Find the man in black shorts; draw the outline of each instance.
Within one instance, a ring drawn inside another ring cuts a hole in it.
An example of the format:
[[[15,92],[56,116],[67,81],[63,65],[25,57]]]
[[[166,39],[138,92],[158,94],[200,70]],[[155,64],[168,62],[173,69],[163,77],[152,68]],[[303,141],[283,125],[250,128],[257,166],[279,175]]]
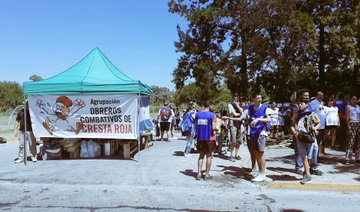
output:
[[[195,116],[196,133],[197,137],[197,149],[200,153],[198,161],[198,173],[196,179],[199,180],[201,179],[202,175],[201,171],[203,163],[203,160],[205,156],[207,157],[206,162],[206,169],[204,179],[207,180],[213,178],[209,174],[210,169],[211,165],[212,154],[215,146],[215,138],[213,130],[216,126],[216,116],[214,112],[210,111],[211,101],[207,100],[204,105],[204,110],[197,112]]]
[[[174,114],[172,110],[169,106],[169,102],[165,102],[163,107],[159,109],[157,120],[159,120],[160,126],[160,139],[162,142],[164,138],[164,134],[166,134],[166,141],[169,141],[169,135],[170,125],[172,121],[173,117],[173,113]]]

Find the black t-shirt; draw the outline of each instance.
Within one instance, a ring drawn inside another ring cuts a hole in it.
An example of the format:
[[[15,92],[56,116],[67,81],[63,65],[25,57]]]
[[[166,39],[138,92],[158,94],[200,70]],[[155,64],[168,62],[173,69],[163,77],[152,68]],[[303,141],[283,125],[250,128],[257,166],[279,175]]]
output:
[[[23,132],[25,131],[24,120],[24,109],[23,109],[19,111],[16,118],[16,121],[20,123],[20,131]],[[27,110],[26,113],[27,113],[26,120],[27,126],[26,124],[27,131],[32,131],[32,128],[31,123],[29,110]]]

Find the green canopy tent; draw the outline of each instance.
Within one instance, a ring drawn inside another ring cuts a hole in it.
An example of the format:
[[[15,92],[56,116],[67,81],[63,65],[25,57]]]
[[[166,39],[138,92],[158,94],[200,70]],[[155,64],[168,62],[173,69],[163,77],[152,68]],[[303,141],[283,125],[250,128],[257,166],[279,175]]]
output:
[[[23,86],[25,95],[38,94],[75,94],[98,93],[135,93],[143,95],[152,95],[152,89],[138,80],[133,80],[114,66],[100,50],[99,48],[94,48],[90,53],[79,62],[67,70],[47,79],[38,81],[24,82]]]
[[[140,108],[142,104],[143,97],[147,97],[147,103],[148,101],[148,96],[153,94],[152,89],[141,81],[132,79],[125,74],[113,65],[109,59],[101,52],[99,48],[95,48],[79,62],[68,69],[52,77],[38,81],[23,82],[23,87],[25,98],[38,95],[78,95],[105,94],[118,95],[129,94],[138,96],[138,106],[137,110],[139,115]],[[138,120],[138,133],[143,130],[152,128],[152,123],[149,116],[148,118],[142,120]]]

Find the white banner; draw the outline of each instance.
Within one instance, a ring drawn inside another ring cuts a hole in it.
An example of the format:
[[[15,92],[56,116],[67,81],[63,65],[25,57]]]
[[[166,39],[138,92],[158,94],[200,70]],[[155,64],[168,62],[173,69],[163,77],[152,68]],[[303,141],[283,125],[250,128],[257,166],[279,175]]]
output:
[[[94,95],[91,94],[87,95],[29,95],[29,105],[33,131],[36,137],[53,137],[76,138],[100,138],[123,139],[136,139],[138,134],[137,123],[137,110],[138,106],[137,95],[130,94],[128,95]]]

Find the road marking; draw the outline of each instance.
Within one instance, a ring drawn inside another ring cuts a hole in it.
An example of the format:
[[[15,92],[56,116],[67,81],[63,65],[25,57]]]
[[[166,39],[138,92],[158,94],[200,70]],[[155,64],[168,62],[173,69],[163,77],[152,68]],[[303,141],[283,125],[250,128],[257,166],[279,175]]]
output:
[[[360,184],[352,184],[342,183],[318,182],[314,182],[314,181],[303,185],[298,181],[289,182],[287,181],[275,181],[268,184],[267,188],[280,189],[291,189],[312,190],[320,190],[341,191],[360,191]]]

